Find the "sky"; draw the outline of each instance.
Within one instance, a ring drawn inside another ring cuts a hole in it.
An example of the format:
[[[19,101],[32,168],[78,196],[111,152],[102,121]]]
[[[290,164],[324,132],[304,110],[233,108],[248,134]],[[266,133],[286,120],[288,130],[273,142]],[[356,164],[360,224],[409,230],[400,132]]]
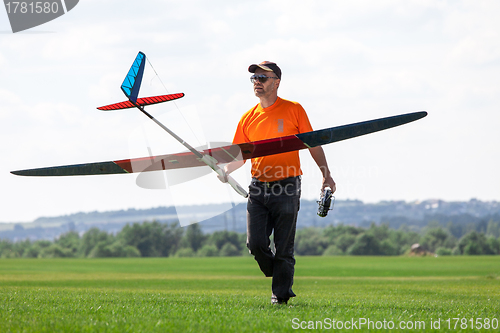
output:
[[[208,203],[245,201],[211,174],[184,184],[181,188],[145,189],[136,185],[136,174],[74,177],[22,177],[9,174],[14,170],[51,166],[115,160],[183,151],[182,147],[137,110],[101,112],[96,107],[126,100],[119,87],[138,51],[144,52],[149,60],[140,96],[184,92],[186,97],[146,109],[194,147],[210,142],[231,142],[240,116],[258,103],[249,80],[248,65],[266,60],[276,62],[284,72],[278,94],[283,98],[299,102],[305,108],[314,130],[421,110],[429,111],[426,118],[394,129],[324,146],[329,165],[337,185],[336,200],[356,199],[371,203],[386,200],[420,201],[430,199],[500,201],[500,20],[500,1],[307,1],[283,0],[250,1],[84,0],[68,13],[52,21],[26,31],[13,34],[5,11],[0,10],[0,208],[0,222],[29,222],[41,216],[58,216],[72,213]],[[303,171],[303,199],[318,199],[322,176],[308,152],[301,153]],[[250,180],[248,163],[234,175],[245,187]]]

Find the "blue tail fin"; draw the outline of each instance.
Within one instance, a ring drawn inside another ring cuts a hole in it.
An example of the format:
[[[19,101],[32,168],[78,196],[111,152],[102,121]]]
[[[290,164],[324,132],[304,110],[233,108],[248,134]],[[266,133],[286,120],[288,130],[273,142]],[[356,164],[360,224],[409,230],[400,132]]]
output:
[[[136,103],[138,96],[144,70],[146,58],[145,54],[143,52],[139,52],[130,69],[121,86],[122,90],[131,102]]]

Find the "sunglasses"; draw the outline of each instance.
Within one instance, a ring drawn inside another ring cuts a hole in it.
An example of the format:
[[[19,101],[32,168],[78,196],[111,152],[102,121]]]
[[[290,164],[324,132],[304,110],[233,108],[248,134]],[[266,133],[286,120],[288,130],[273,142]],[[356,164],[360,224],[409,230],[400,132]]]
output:
[[[254,83],[258,80],[260,83],[264,83],[269,79],[278,79],[278,77],[269,77],[265,75],[261,74],[262,75],[253,75],[250,77],[250,81],[253,83]]]

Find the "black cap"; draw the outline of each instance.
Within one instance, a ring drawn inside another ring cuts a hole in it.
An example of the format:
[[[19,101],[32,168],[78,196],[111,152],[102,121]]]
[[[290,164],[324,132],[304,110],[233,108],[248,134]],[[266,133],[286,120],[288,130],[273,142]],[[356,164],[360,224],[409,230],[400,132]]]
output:
[[[254,64],[250,65],[248,69],[250,73],[255,73],[256,69],[260,68],[266,71],[274,72],[279,79],[281,79],[281,70],[277,65],[277,64],[272,62],[266,61],[264,61],[259,64]]]

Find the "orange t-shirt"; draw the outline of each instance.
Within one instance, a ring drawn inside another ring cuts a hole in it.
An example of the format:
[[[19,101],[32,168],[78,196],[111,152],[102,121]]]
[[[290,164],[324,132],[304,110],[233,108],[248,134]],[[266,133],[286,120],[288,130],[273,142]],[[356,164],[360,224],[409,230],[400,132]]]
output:
[[[312,130],[309,120],[305,111],[299,103],[282,99],[278,97],[277,101],[271,106],[263,109],[260,104],[245,113],[242,117],[238,125],[233,141],[234,144],[249,142],[279,137],[308,132]],[[252,168],[251,172],[253,177],[265,182],[269,182],[295,176],[302,175],[298,150],[284,153],[254,158],[251,160],[252,164]]]

